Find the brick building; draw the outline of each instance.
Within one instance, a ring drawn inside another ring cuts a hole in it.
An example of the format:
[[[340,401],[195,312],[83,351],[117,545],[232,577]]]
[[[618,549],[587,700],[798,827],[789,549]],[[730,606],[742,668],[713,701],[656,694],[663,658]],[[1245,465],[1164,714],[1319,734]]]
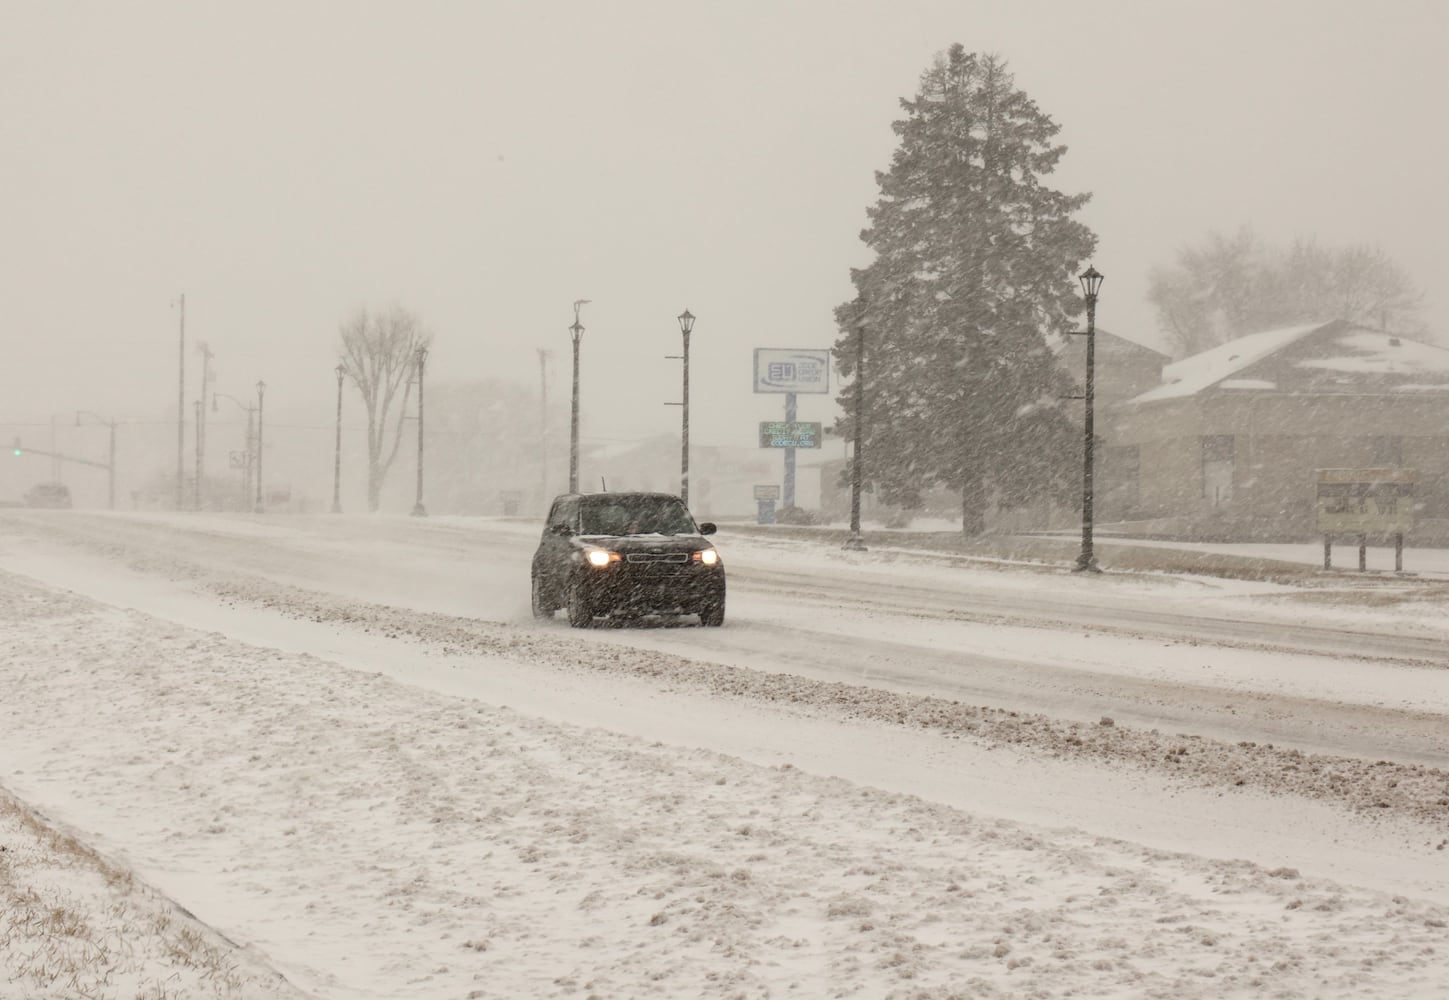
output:
[[[1161,384],[1100,411],[1098,425],[1104,444],[1099,475],[1098,520],[1125,522],[1133,531],[1175,537],[1234,540],[1307,540],[1316,536],[1315,470],[1320,468],[1391,467],[1416,469],[1414,541],[1423,544],[1449,544],[1449,350],[1339,321],[1255,333],[1163,367]]]

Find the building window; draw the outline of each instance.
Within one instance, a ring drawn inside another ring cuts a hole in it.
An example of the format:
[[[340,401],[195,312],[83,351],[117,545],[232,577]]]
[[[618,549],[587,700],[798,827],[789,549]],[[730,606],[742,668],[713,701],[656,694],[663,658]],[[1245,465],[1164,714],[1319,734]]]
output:
[[[1203,496],[1214,507],[1222,505],[1231,500],[1233,488],[1234,437],[1230,435],[1207,435],[1201,437]]]

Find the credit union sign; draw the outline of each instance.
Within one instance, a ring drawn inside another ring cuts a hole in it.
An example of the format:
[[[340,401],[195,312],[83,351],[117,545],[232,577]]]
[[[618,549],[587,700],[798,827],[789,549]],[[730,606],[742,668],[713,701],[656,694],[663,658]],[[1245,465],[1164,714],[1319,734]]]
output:
[[[830,351],[826,349],[779,349],[757,348],[754,353],[754,392],[762,393],[829,394],[829,365]]]

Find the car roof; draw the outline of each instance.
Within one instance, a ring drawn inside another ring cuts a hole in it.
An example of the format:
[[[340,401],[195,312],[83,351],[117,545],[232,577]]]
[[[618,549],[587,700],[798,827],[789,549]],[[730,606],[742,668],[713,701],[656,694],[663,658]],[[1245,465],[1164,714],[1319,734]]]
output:
[[[679,494],[647,491],[603,491],[590,493],[562,494],[554,499],[559,500],[574,498],[585,499],[608,498],[643,497],[680,500]]]

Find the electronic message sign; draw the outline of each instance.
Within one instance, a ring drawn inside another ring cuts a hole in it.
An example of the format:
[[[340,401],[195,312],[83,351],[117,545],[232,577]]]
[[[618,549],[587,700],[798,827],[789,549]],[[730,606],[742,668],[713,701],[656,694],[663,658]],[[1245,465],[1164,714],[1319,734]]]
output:
[[[820,448],[822,423],[818,422],[778,421],[765,421],[759,423],[760,448]]]

